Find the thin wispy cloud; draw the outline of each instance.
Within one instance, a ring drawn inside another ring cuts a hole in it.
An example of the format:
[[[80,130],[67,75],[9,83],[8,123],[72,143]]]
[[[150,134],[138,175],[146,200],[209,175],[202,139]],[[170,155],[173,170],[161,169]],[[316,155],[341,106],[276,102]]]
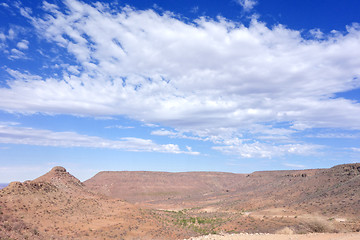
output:
[[[131,126],[127,126],[117,125],[114,125],[110,126],[104,127],[109,129],[111,128],[122,129],[132,129],[135,127]]]
[[[318,150],[324,147],[320,145],[310,144],[292,144],[272,145],[272,144],[256,142],[252,143],[246,143],[246,142],[239,145],[215,146],[214,145],[213,149],[220,151],[225,154],[235,155],[240,156],[244,158],[266,158],[270,159],[274,157],[279,157],[289,155],[300,155],[304,156],[311,155],[316,155]]]
[[[204,141],[210,140],[209,139],[198,137],[186,135],[185,133],[181,132],[165,130],[166,129],[159,129],[151,132],[151,135],[162,136],[166,136],[172,138],[177,138],[188,139]]]
[[[340,139],[355,139],[360,138],[360,133],[356,132],[354,133],[319,133],[310,135],[306,135],[305,137],[312,138],[323,138]]]
[[[299,164],[288,163],[284,163],[283,165],[288,167],[300,169],[304,169],[307,167],[305,165]]]
[[[152,127],[150,128],[155,128],[159,127],[159,125],[151,123],[145,123],[141,126]]]

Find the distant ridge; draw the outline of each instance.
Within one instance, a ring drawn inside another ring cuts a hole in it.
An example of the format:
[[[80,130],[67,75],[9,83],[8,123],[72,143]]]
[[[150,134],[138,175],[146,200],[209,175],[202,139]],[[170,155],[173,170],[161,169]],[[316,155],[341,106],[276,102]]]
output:
[[[331,214],[338,212],[354,215],[360,215],[360,163],[338,165],[327,169],[317,169],[270,171],[260,171],[249,174],[242,174],[211,172],[186,172],[180,173],[158,172],[134,172],[126,171],[100,172],[88,180],[84,182],[85,186],[92,191],[106,195],[110,197],[124,199],[130,202],[149,204],[154,206],[169,205],[179,206],[179,204],[190,208],[200,204],[204,205],[218,203],[224,208],[236,209],[247,208],[281,207],[285,206],[299,208],[310,213],[314,211]]]

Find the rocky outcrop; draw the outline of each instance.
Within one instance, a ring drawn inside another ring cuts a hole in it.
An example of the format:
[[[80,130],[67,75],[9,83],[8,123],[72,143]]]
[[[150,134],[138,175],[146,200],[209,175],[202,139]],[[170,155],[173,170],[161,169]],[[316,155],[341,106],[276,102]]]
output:
[[[360,163],[355,163],[353,164],[348,164],[338,165],[331,168],[330,171],[331,171],[336,175],[342,175],[355,176],[360,175]]]
[[[36,193],[45,193],[54,192],[58,190],[56,186],[55,186],[50,183],[42,182],[38,182],[26,181],[22,183],[20,182],[11,182],[8,186],[3,189],[2,188],[2,193],[7,194],[19,194],[26,195]]]
[[[78,179],[72,175],[68,172],[66,170],[64,167],[57,166],[52,168],[49,172],[42,176],[32,181],[34,183],[42,183],[40,182],[50,183],[59,188],[66,189],[76,189],[83,188],[83,183]]]

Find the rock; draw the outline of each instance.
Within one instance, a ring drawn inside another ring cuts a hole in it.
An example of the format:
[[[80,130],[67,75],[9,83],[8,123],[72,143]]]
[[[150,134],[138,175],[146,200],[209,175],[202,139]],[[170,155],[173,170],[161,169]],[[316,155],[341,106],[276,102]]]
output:
[[[60,166],[56,166],[52,168],[50,172],[58,172],[61,173],[59,172],[63,173],[67,172],[65,168]]]

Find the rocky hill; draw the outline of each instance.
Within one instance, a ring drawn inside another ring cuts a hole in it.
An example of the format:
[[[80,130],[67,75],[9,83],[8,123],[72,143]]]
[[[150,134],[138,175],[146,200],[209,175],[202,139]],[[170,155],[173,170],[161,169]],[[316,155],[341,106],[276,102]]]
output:
[[[59,166],[52,168],[52,170],[36,179],[30,182],[35,183],[48,183],[53,185],[63,190],[68,189],[79,191],[77,190],[83,190],[84,184],[79,180],[69,173],[67,172],[65,168]]]
[[[0,191],[0,239],[134,239],[134,235],[138,239],[173,239],[179,236],[186,237],[191,236],[180,232],[175,229],[165,231],[161,223],[148,211],[137,207],[121,200],[115,200],[92,193],[86,189],[80,181],[69,173],[63,167],[54,167],[51,171],[40,177],[32,181],[20,182],[13,182]]]
[[[31,181],[19,182],[12,182],[6,187],[1,191],[5,194],[24,195],[43,194],[53,192],[60,192],[60,191],[72,193],[76,192],[77,194],[94,195],[85,188],[83,183],[79,180],[66,171],[66,169],[62,167],[54,167],[51,171],[40,177],[36,179]]]

